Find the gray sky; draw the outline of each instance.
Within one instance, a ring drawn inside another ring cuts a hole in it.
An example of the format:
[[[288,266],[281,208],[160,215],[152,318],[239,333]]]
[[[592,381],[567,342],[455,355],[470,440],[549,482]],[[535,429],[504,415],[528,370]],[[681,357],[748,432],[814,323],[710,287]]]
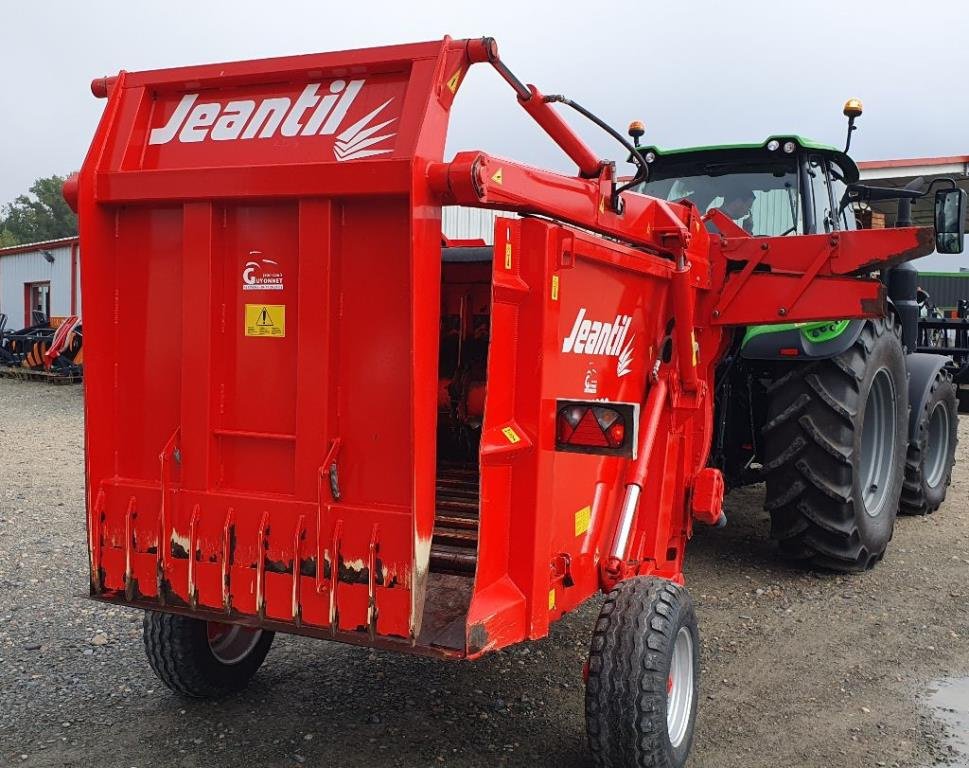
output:
[[[105,103],[91,96],[88,83],[97,76],[141,69],[321,51],[441,38],[492,35],[498,39],[503,58],[521,78],[548,93],[565,93],[623,130],[633,117],[647,122],[646,142],[669,146],[760,140],[772,133],[795,132],[834,144],[844,141],[843,101],[850,96],[862,97],[866,110],[853,140],[856,160],[969,153],[969,99],[965,80],[969,67],[969,19],[964,0],[850,2],[843,0],[792,3],[781,0],[694,0],[690,2],[541,2],[492,0],[471,3],[368,0],[352,3],[264,1],[50,2],[18,3],[17,14],[8,14],[1,54],[5,108],[0,126],[0,204],[10,201],[38,177],[78,169]],[[566,170],[570,165],[518,107],[511,91],[485,64],[471,70],[454,108],[448,152],[475,147],[530,163]],[[619,147],[594,128],[582,127],[582,133],[603,156],[621,157]]]

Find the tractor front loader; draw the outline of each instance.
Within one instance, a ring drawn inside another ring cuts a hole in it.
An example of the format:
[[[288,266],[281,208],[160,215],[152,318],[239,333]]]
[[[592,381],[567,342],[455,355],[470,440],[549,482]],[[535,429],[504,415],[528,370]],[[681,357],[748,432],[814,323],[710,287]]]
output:
[[[600,766],[681,766],[690,751],[699,690],[699,640],[695,613],[683,577],[683,558],[695,524],[723,524],[724,473],[711,463],[719,371],[733,350],[734,329],[758,324],[884,318],[885,286],[867,274],[880,265],[923,255],[932,248],[932,233],[918,228],[756,238],[721,214],[636,193],[575,134],[553,103],[572,106],[611,132],[640,162],[636,185],[647,179],[648,164],[623,137],[579,105],[520,82],[500,59],[493,39],[436,42],[122,74],[92,84],[107,106],[80,174],[65,185],[65,195],[79,215],[84,262],[87,514],[92,598],[145,609],[145,645],[151,665],[169,688],[188,696],[219,696],[243,687],[261,665],[276,631],[464,661],[548,633],[550,624],[601,590],[609,592],[593,632],[587,672],[586,707],[590,750]],[[576,175],[554,173],[473,150],[443,160],[449,112],[471,65],[488,63],[514,90],[518,103],[577,165]],[[496,221],[494,245],[441,243],[441,207],[453,203],[518,213]]]

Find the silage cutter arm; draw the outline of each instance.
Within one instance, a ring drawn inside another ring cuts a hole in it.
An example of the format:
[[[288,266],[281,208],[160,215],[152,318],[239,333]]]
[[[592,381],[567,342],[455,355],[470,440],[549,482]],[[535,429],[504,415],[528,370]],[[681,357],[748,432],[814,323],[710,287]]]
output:
[[[434,195],[444,203],[500,209],[526,216],[548,217],[620,241],[635,250],[644,270],[654,270],[669,282],[671,322],[650,343],[652,349],[667,349],[656,358],[644,395],[638,434],[638,449],[625,474],[626,492],[609,552],[599,562],[603,589],[630,575],[655,573],[682,583],[682,551],[693,519],[713,525],[722,522],[723,479],[718,470],[705,467],[712,437],[714,367],[728,347],[724,327],[830,319],[879,317],[886,312],[885,288],[870,272],[932,252],[932,231],[915,227],[794,237],[752,237],[717,209],[703,217],[691,203],[669,203],[619,187],[614,163],[600,160],[550,105],[570,101],[562,96],[544,96],[535,86],[522,84],[500,59],[493,38],[451,44],[465,46],[467,63],[489,62],[512,87],[522,107],[578,166],[577,176],[563,176],[476,151],[459,152],[450,163],[428,163],[427,178]],[[680,446],[672,442],[656,451],[660,423],[672,424],[687,437]],[[651,497],[641,495],[647,476],[662,477]],[[719,234],[709,233],[704,221],[712,219]],[[562,261],[568,263],[568,242],[562,244]]]

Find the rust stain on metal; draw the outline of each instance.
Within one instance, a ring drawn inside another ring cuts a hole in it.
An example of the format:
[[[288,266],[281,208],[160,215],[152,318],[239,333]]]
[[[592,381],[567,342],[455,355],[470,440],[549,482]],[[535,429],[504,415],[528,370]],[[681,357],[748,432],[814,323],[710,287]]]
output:
[[[934,236],[930,227],[918,227],[915,232],[915,246],[893,253],[886,258],[880,258],[859,266],[854,274],[880,270],[927,255],[934,250]]]
[[[188,549],[179,541],[172,539],[170,546],[170,554],[175,559],[189,559]]]
[[[468,635],[468,649],[470,653],[480,653],[486,650],[491,641],[490,640],[487,630],[483,624],[479,623],[472,626]]]
[[[367,584],[369,580],[369,571],[365,563],[361,559],[346,561],[341,557],[339,558],[338,571],[338,580],[343,583],[352,584]]]

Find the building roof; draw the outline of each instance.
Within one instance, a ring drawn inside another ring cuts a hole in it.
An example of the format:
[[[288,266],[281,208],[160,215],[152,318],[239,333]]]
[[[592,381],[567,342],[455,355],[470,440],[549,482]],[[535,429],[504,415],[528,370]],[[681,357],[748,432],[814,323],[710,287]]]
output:
[[[907,158],[884,160],[862,161],[856,162],[860,170],[871,170],[893,168],[908,168],[920,166],[934,166],[958,164],[969,164],[969,155],[931,157],[919,158]]]
[[[858,163],[862,179],[868,181],[908,178],[942,176],[964,177],[969,175],[969,155],[948,156],[865,161]]]
[[[75,236],[61,238],[0,248],[0,257],[21,253],[71,246],[79,242],[79,238]]]

